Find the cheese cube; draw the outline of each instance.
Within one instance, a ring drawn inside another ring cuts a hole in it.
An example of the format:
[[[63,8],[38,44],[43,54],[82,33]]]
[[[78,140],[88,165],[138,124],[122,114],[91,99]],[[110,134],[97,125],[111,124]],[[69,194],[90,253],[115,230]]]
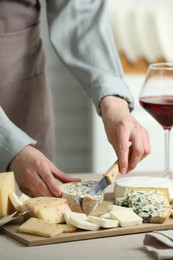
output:
[[[51,223],[48,221],[43,220],[31,217],[30,219],[29,219],[21,225],[20,224],[19,231],[22,232],[37,235],[45,237],[55,237],[63,232],[63,229],[59,226],[55,224]]]
[[[14,191],[12,192],[16,192],[15,180],[14,173],[12,172],[2,172],[4,173],[0,173],[0,217],[10,214],[14,211],[14,208],[9,198],[9,192]]]

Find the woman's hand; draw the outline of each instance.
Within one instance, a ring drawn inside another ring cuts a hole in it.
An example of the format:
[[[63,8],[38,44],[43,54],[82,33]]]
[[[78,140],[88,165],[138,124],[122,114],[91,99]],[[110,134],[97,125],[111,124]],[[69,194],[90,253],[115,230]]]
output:
[[[139,162],[147,156],[150,152],[150,146],[149,135],[145,128],[143,128],[139,122],[133,117],[129,111],[127,102],[121,98],[113,96],[108,96],[103,98],[100,104],[101,114],[102,114],[102,118],[107,136],[109,141],[113,147],[119,160],[119,168],[121,173],[125,174],[135,168]],[[129,156],[129,145],[131,144],[131,150]]]
[[[31,197],[42,196],[50,196],[61,197],[61,191],[56,182],[56,178],[63,183],[76,181],[80,181],[80,179],[71,177],[60,170],[47,158],[38,150],[29,145],[22,149],[15,157],[12,161],[10,165],[10,170],[14,172],[16,181],[18,185],[20,190]]]

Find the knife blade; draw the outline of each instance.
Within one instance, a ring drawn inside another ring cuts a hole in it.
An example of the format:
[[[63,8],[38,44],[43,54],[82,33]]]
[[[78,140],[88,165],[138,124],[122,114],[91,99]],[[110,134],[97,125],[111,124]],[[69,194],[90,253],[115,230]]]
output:
[[[96,185],[96,186],[91,189],[88,193],[87,195],[89,195],[93,196],[107,188],[110,185],[115,181],[116,177],[119,174],[118,159],[105,173],[102,178]],[[76,202],[81,206],[82,204],[83,198],[81,198],[78,194],[75,198]]]

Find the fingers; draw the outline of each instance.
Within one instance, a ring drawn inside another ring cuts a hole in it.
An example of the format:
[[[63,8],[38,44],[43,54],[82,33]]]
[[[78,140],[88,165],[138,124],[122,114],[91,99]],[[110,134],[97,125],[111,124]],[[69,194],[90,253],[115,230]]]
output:
[[[119,167],[120,171],[123,175],[135,168],[139,162],[145,158],[150,152],[150,145],[148,132],[136,121],[137,122],[134,121],[132,126],[128,125],[124,125],[120,126],[119,131],[117,131],[117,138],[115,138],[113,146],[115,150],[119,160]],[[130,145],[130,150],[129,148]]]
[[[40,188],[45,193],[42,195],[47,196],[44,194],[48,194],[51,196],[61,197],[61,190],[58,186],[56,182],[56,179],[64,183],[71,182],[78,182],[82,180],[80,179],[69,176],[60,170],[50,162],[49,164],[44,163],[39,160],[38,160],[35,162],[36,170],[43,181],[44,183],[39,184],[42,185]]]
[[[37,176],[39,175],[41,182],[37,177],[37,182],[40,186],[40,190],[42,191],[43,195],[44,196],[48,196],[45,194],[49,194],[49,196],[53,196],[60,197],[61,195],[61,191],[57,184],[55,179],[50,170],[50,169],[46,163],[39,161],[41,160],[36,160],[35,163],[35,167],[38,174]]]

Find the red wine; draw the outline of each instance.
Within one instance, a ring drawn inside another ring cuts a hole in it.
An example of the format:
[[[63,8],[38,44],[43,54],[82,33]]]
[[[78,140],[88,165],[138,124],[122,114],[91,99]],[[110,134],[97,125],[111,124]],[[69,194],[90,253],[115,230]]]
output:
[[[164,129],[171,129],[173,125],[173,95],[169,96],[171,95],[166,96],[162,95],[164,96],[151,96],[140,98],[140,100],[139,100],[142,107],[149,113],[162,125]]]

